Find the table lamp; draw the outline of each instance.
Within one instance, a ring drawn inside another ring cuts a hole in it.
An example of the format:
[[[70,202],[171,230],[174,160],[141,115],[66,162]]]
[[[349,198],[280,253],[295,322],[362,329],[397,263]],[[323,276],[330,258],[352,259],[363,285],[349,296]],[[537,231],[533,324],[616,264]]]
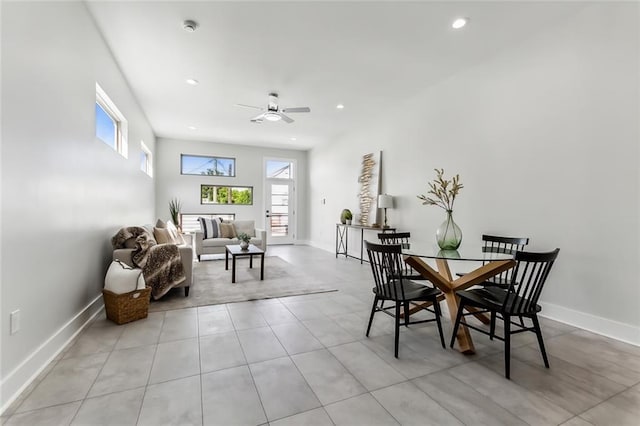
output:
[[[378,208],[383,208],[384,210],[384,224],[383,228],[390,228],[387,224],[387,208],[393,208],[393,198],[391,195],[385,194],[379,194],[378,197],[377,204],[378,202]]]

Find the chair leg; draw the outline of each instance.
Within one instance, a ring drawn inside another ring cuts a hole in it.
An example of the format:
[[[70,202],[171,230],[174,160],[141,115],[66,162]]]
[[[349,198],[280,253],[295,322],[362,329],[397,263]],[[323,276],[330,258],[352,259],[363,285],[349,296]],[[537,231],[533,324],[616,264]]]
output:
[[[491,312],[490,325],[490,335],[489,333],[490,340],[494,340],[493,339],[495,335],[495,331],[496,319],[497,313],[494,311]]]
[[[441,315],[442,315],[439,303],[436,297],[433,300],[433,304],[434,310],[436,317],[436,321],[442,346],[445,350],[446,348],[443,331],[441,321]]]
[[[511,320],[510,316],[503,314],[504,324],[504,342],[505,346],[504,350],[505,366],[505,377],[510,380],[510,346],[511,324]]]
[[[395,311],[395,358],[398,358],[399,336],[400,322],[400,312],[401,304],[400,302],[396,302]]]
[[[456,319],[451,339],[450,346],[452,348],[453,348],[457,334],[458,328],[460,324],[463,314],[464,304],[461,299],[458,311],[456,317]]]
[[[370,330],[372,323],[373,318],[375,313],[377,304],[379,299],[377,298],[379,297],[375,296],[374,299],[370,316],[370,318],[367,329],[366,334],[367,338],[369,336]]]
[[[542,335],[541,330],[538,319],[536,314],[535,314],[531,317],[534,327],[543,359],[545,367],[549,369],[549,364],[544,344]]]
[[[185,297],[188,297],[190,288],[191,287],[187,286],[185,288],[184,286],[184,291]]]
[[[404,323],[405,327],[408,327],[409,323],[409,315],[410,317],[409,310],[409,302],[404,302],[404,319],[405,319]]]

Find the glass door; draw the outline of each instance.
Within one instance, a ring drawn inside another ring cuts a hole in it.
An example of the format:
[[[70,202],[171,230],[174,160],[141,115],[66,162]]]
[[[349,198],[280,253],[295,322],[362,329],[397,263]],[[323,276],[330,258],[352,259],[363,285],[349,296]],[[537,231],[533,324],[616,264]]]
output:
[[[292,244],[295,239],[295,182],[293,178],[293,162],[290,160],[266,160],[265,201],[265,210],[267,234],[267,240],[268,244]]]

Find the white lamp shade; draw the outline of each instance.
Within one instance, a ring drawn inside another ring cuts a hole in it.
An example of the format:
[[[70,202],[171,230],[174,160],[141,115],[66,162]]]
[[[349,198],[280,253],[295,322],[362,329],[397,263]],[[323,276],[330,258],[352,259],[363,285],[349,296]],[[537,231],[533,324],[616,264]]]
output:
[[[377,201],[378,203],[378,208],[393,208],[393,198],[391,195],[385,194],[380,194]]]

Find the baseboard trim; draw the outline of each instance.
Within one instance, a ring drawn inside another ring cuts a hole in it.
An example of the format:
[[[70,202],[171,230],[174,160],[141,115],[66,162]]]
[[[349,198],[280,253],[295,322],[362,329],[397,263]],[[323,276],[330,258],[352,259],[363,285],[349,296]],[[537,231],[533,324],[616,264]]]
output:
[[[568,308],[550,303],[541,302],[543,308],[540,316],[571,325],[598,334],[640,347],[640,328],[632,325],[578,311]]]
[[[104,307],[102,296],[98,296],[43,343],[4,378],[0,384],[0,416],[45,368],[48,364],[54,360],[60,353],[86,326]]]

